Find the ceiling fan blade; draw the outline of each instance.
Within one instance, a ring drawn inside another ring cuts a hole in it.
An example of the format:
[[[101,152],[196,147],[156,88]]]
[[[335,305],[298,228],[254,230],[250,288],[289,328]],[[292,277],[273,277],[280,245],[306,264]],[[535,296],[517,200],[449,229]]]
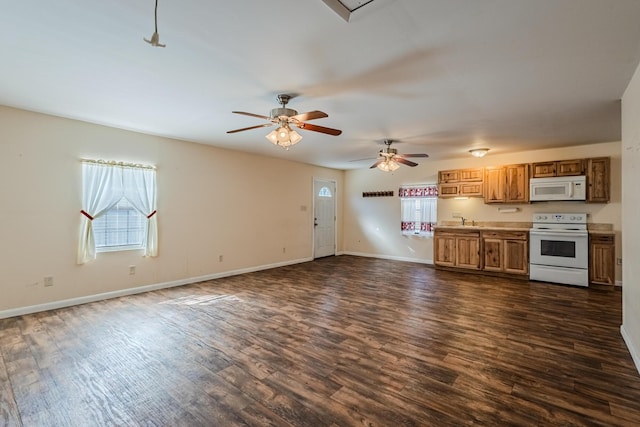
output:
[[[256,114],[247,112],[237,111],[232,111],[232,113],[244,115],[253,117],[260,118],[267,120],[271,120],[271,117]]]
[[[322,118],[325,118],[329,116],[324,112],[315,110],[316,111],[305,112],[307,113],[301,113],[294,116],[292,116],[288,119],[300,122]]]
[[[259,125],[243,128],[227,131],[227,133],[235,133],[244,131],[249,130],[265,127],[268,127],[273,125],[273,123],[267,123],[265,124]]]
[[[406,158],[408,157],[412,157],[417,158],[415,157],[423,158],[427,158],[430,156],[427,154],[422,153],[418,154],[401,154],[401,156]]]
[[[368,161],[377,159],[378,158],[368,157],[370,158],[366,158],[350,160],[348,161],[351,162],[366,161],[364,160]]]
[[[313,131],[327,134],[336,136],[341,134],[342,132],[341,130],[320,126],[310,124],[306,123],[299,123],[301,124],[297,124],[297,127],[301,129]]]
[[[379,160],[371,166],[369,167],[371,168],[375,168],[380,164],[385,161],[385,159],[381,159]]]
[[[392,159],[399,163],[412,167],[414,167],[418,165],[419,164],[405,159],[399,156],[396,156]]]

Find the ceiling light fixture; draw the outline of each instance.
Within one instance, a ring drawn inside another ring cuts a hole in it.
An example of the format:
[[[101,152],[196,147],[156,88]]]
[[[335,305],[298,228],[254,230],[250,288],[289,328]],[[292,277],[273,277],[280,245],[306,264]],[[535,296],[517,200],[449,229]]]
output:
[[[167,45],[159,43],[159,38],[157,22],[157,18],[158,0],[156,0],[155,3],[155,10],[154,14],[155,18],[155,30],[151,38],[151,40],[144,38],[144,42],[145,41],[155,47],[161,47],[163,48]]]
[[[298,143],[303,137],[295,131],[290,128],[287,122],[283,122],[285,123],[280,123],[280,127],[266,135],[266,137],[270,142],[274,144],[282,147],[288,150],[289,147]]]
[[[392,172],[398,169],[400,166],[395,160],[388,158],[386,160],[382,162],[377,165],[377,168],[385,172]]]
[[[485,156],[489,150],[488,148],[477,148],[469,150],[469,153],[475,157],[480,158]]]

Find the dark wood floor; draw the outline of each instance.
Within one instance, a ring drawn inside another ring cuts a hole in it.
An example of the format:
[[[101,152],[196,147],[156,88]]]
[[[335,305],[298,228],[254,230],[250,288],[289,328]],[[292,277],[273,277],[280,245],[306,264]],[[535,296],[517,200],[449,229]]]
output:
[[[588,426],[640,425],[640,378],[620,335],[621,291],[596,290],[436,271],[423,265],[341,255],[302,264],[48,312],[0,320],[0,426],[372,426],[557,425]]]

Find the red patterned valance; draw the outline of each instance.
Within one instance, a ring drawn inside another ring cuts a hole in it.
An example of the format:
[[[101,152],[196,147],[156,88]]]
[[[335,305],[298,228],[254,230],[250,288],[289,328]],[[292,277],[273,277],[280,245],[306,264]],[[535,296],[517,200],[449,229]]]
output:
[[[416,186],[401,186],[399,189],[399,198],[437,198],[438,194],[438,189],[437,185],[418,185]]]
[[[401,231],[405,234],[418,234],[416,229],[418,223],[420,227],[419,232],[424,233],[428,233],[432,232],[436,224],[432,222],[421,222],[417,223],[412,221],[401,221]]]

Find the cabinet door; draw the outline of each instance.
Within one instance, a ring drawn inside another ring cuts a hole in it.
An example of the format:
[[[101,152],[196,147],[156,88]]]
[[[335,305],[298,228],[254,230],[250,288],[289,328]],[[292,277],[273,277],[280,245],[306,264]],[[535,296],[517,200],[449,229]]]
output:
[[[516,274],[528,274],[528,241],[524,240],[504,240],[504,272]]]
[[[587,162],[587,202],[594,202],[605,203],[609,202],[610,196],[610,182],[609,178],[610,174],[610,157],[605,157],[603,158],[590,158]]]
[[[482,197],[484,193],[483,192],[483,182],[470,182],[468,183],[462,183],[458,184],[459,188],[458,192],[460,196],[471,197]]]
[[[463,268],[480,270],[480,237],[456,237],[456,267]]]
[[[607,236],[595,236],[590,238],[590,263],[589,267],[590,283],[612,285],[615,283],[615,249],[614,236],[605,235]]]
[[[459,195],[459,191],[460,189],[459,184],[455,183],[442,183],[444,184],[439,184],[438,189],[438,197],[443,198],[451,197],[455,197]]]
[[[529,164],[519,164],[517,165],[510,165],[505,167],[506,173],[506,192],[505,201],[508,203],[524,203],[529,201]]]
[[[534,178],[551,177],[556,176],[556,161],[551,161],[549,162],[538,162],[532,164],[532,175]]]
[[[502,239],[490,238],[483,238],[484,250],[484,270],[489,271],[496,271],[500,272],[503,271],[503,254],[502,256],[503,241]]]
[[[458,182],[460,179],[460,171],[458,170],[449,170],[447,171],[439,171],[438,176],[438,182],[441,183]]]
[[[485,203],[503,203],[505,200],[505,168],[499,167],[501,168],[485,168],[485,175],[484,184],[485,186]]]
[[[451,267],[455,266],[456,254],[456,240],[454,236],[448,235],[440,235],[436,232],[434,239],[434,263],[437,265],[447,266]]]
[[[459,171],[459,175],[460,181],[482,181],[484,176],[484,168],[474,168],[472,169],[464,169]]]
[[[584,163],[583,159],[575,159],[573,160],[565,160],[556,162],[556,172],[557,176],[578,176],[584,174]]]

